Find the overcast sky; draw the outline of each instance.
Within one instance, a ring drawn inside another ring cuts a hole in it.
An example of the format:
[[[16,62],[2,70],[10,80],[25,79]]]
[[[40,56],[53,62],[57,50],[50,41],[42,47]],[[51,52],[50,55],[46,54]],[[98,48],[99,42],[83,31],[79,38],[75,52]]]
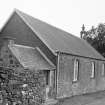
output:
[[[14,8],[16,8],[22,11],[27,13],[28,14],[40,19],[62,29],[75,35],[78,36],[80,35],[81,28],[82,24],[85,24],[87,30],[91,28],[92,25],[97,26],[99,22],[100,24],[101,22],[105,23],[105,0],[0,0],[0,28],[2,28],[2,27],[10,15],[13,11]]]

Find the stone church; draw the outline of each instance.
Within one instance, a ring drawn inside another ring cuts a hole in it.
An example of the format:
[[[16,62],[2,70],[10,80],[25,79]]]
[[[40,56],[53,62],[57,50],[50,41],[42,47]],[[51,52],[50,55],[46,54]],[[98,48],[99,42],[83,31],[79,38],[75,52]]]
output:
[[[56,94],[54,96],[50,96],[46,95],[47,98],[61,98],[84,94],[98,91],[105,90],[105,59],[93,48],[86,42],[82,39],[78,38],[71,34],[53,26],[40,20],[26,14],[18,10],[15,10],[7,21],[3,27],[0,32],[0,39],[2,40],[0,46],[0,66],[7,67],[13,67],[17,68],[22,67],[30,69],[41,70],[45,72],[46,84],[46,93],[47,95],[50,91],[51,92]]]

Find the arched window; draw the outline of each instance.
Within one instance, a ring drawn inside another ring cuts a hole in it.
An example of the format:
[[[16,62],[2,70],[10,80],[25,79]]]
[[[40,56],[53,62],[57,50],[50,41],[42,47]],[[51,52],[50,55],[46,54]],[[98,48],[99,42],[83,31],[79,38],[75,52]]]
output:
[[[78,80],[78,76],[79,68],[79,60],[75,59],[74,62],[74,67],[73,80],[74,82]]]
[[[103,62],[102,67],[102,72],[101,73],[103,77],[105,74],[105,64]]]
[[[91,62],[91,78],[94,78],[95,76],[95,62]]]

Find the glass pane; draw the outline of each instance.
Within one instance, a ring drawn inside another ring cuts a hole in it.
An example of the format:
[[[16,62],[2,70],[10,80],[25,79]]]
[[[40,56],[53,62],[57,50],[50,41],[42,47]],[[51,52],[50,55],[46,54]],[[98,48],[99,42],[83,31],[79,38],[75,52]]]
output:
[[[105,65],[103,63],[102,65],[102,76],[104,76],[104,71],[105,73],[104,67]]]
[[[79,64],[78,60],[75,60],[74,63],[74,76],[73,81],[77,81],[78,77],[78,68]]]
[[[93,61],[91,64],[92,67],[91,72],[91,78],[94,78],[95,70],[95,63]]]

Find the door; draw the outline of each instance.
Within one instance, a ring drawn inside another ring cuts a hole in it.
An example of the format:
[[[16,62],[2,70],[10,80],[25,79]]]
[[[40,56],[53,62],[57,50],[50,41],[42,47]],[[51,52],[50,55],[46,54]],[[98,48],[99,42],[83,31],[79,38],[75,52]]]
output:
[[[54,89],[55,85],[54,87],[55,83],[55,79],[54,76],[55,78],[54,74],[54,70],[47,70],[45,71],[46,83],[46,99],[52,98]]]

